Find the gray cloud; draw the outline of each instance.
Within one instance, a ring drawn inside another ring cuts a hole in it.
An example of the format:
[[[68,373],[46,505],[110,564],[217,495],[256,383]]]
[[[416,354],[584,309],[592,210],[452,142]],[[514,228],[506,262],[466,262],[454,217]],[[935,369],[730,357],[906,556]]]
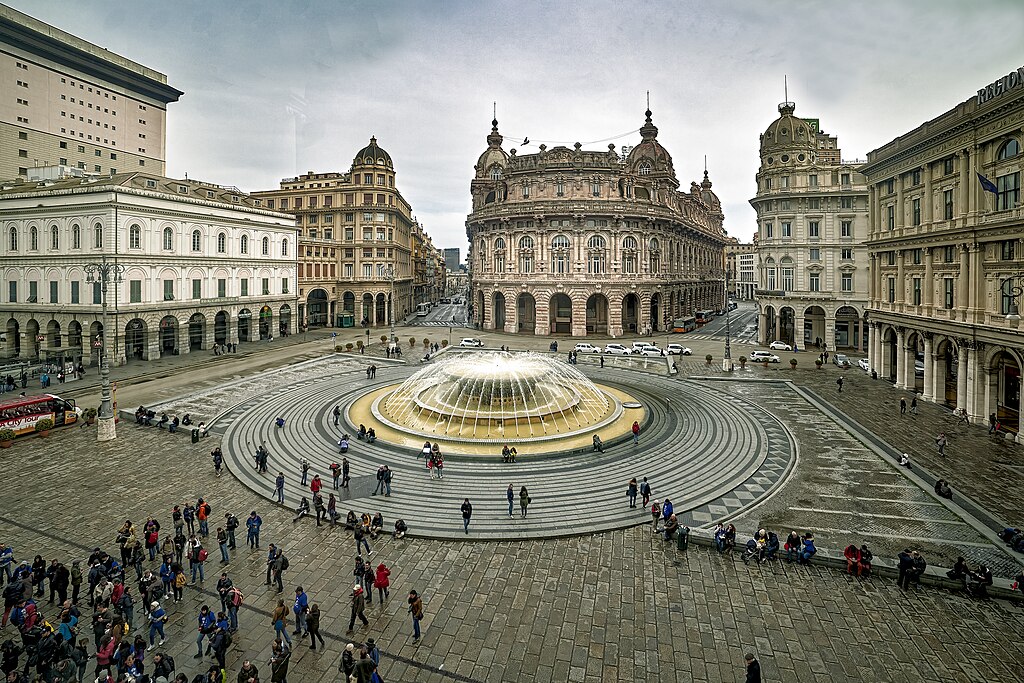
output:
[[[775,117],[785,73],[800,115],[819,118],[823,129],[839,136],[844,158],[856,158],[968,98],[978,88],[1024,63],[1019,50],[1024,32],[1024,3],[1007,0],[931,0],[779,3],[744,0],[733,2],[468,2],[202,2],[146,3],[113,1],[8,0],[15,8],[162,72],[186,95],[169,109],[168,171],[252,190],[275,187],[280,178],[306,171],[347,171],[355,152],[374,134],[395,160],[400,189],[439,246],[464,246],[472,167],[484,147],[495,99],[506,147],[532,153],[536,146],[520,147],[523,137],[566,143],[600,140],[640,128],[648,89],[660,139],[673,155],[682,186],[701,176],[705,153],[730,233],[749,240],[755,221],[747,200],[754,194],[759,135]],[[635,134],[612,140],[616,145],[637,143]]]

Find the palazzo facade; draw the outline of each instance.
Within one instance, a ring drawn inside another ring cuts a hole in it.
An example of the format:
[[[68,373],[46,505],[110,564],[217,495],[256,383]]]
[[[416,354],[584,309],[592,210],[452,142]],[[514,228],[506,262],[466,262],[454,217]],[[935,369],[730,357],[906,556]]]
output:
[[[1021,370],[1024,365],[1024,336],[1018,315],[1024,281],[1024,209],[1021,205],[1020,180],[1024,165],[1024,89],[1020,76],[980,91],[978,95],[868,154],[868,161],[861,169],[868,179],[871,217],[868,244],[871,262],[869,365],[880,376],[928,400],[967,411],[972,421],[987,421],[994,413],[1007,436],[1021,440]]]
[[[520,155],[504,150],[496,119],[487,138],[488,147],[479,158],[471,186],[473,212],[467,217],[472,319],[481,329],[536,335],[550,334],[620,336],[668,329],[674,318],[692,315],[696,310],[724,308],[724,250],[726,242],[721,206],[706,172],[702,184],[691,183],[689,191],[680,191],[671,156],[657,140],[657,131],[647,110],[641,141],[626,155],[617,155],[614,144],[602,151],[540,145],[538,154]]]

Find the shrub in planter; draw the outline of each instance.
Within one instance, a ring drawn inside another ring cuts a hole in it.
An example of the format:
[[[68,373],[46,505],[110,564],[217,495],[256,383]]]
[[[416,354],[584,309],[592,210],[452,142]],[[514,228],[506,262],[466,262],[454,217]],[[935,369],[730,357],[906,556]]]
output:
[[[821,369],[823,365],[823,361],[821,359],[817,359],[814,361],[817,369]]]
[[[352,351],[353,347],[354,349],[354,344],[352,343],[346,343],[345,346],[346,351]]]
[[[35,426],[35,430],[40,436],[44,436],[48,435],[49,431],[53,429],[54,425],[53,421],[48,418],[43,418],[38,421]]]
[[[96,408],[89,408],[84,411],[83,416],[84,420],[90,425],[94,424],[98,414]]]
[[[747,360],[748,360],[746,356],[741,355],[739,359],[741,366],[741,368],[745,367]]]
[[[364,347],[364,344],[362,340],[361,339],[356,341],[356,348],[361,349]]]
[[[449,345],[448,340],[444,339],[446,340],[442,340],[441,345],[442,348],[446,348]]]
[[[344,347],[340,344],[338,344],[334,347],[334,351],[339,353],[344,351]]]
[[[710,365],[713,359],[712,355],[708,353],[705,357],[705,359],[707,364]]]
[[[16,437],[16,435],[14,431],[8,428],[3,428],[5,429],[0,429],[0,447],[10,447]]]
[[[380,338],[382,344],[385,343],[387,343],[388,339],[387,335],[381,335]]]
[[[415,347],[416,341],[415,337],[410,337],[408,340],[410,348],[411,348]]]
[[[423,338],[422,343],[424,347],[424,348],[428,348],[430,346],[430,342],[428,338]]]
[[[796,360],[795,358],[790,360],[790,366],[795,369],[797,365],[797,358]]]

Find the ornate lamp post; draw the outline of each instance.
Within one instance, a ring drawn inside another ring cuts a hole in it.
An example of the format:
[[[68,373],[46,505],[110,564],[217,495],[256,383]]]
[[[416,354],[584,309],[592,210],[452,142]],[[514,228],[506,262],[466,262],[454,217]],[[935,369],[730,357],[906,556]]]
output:
[[[1003,279],[1001,282],[1001,291],[1004,296],[1008,296],[1010,298],[1006,320],[1015,326],[1019,325],[1021,318],[1018,307],[1017,301],[1024,293],[1024,272]]]
[[[729,279],[734,275],[728,268],[724,272],[724,280],[725,290],[724,294],[726,314],[726,337],[723,364],[723,370],[730,371],[734,368],[731,357],[731,308],[729,304]]]
[[[107,340],[107,297],[108,283],[121,283],[125,267],[119,264],[107,262],[104,255],[99,263],[86,264],[85,269],[87,282],[92,283],[99,282],[101,286],[101,323],[102,327],[101,338],[100,374],[101,382],[101,403],[99,411],[97,435],[98,441],[108,441],[116,438],[116,427],[112,404]]]
[[[396,341],[395,330],[395,321],[394,323],[396,302],[395,301],[395,292],[394,288],[396,275],[394,265],[390,264],[384,267],[382,274],[390,283],[390,298],[389,315],[390,337],[392,342]]]

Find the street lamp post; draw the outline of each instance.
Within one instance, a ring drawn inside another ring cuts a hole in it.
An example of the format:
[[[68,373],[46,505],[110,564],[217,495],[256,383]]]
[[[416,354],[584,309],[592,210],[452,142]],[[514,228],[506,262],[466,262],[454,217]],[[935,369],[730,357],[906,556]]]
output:
[[[731,357],[731,310],[729,304],[729,288],[728,284],[731,273],[729,269],[724,270],[724,304],[726,311],[726,335],[725,348],[723,362],[723,371],[732,371],[734,366]]]
[[[90,283],[99,282],[101,286],[101,354],[100,358],[101,402],[98,418],[97,439],[102,442],[116,439],[116,424],[112,403],[107,338],[107,297],[108,283],[118,283],[122,281],[122,277],[125,269],[122,265],[115,263],[108,263],[104,255],[99,263],[86,264],[85,271],[87,276],[86,281]]]
[[[394,322],[396,306],[394,284],[395,286],[395,270],[393,265],[390,264],[385,267],[384,273],[385,277],[390,281],[390,300],[389,315],[390,337],[392,342],[396,342],[395,329],[395,322]]]
[[[1015,326],[1019,325],[1021,318],[1018,307],[1017,301],[1024,293],[1024,272],[1003,279],[1000,284],[1002,294],[1010,298],[1006,320]]]

